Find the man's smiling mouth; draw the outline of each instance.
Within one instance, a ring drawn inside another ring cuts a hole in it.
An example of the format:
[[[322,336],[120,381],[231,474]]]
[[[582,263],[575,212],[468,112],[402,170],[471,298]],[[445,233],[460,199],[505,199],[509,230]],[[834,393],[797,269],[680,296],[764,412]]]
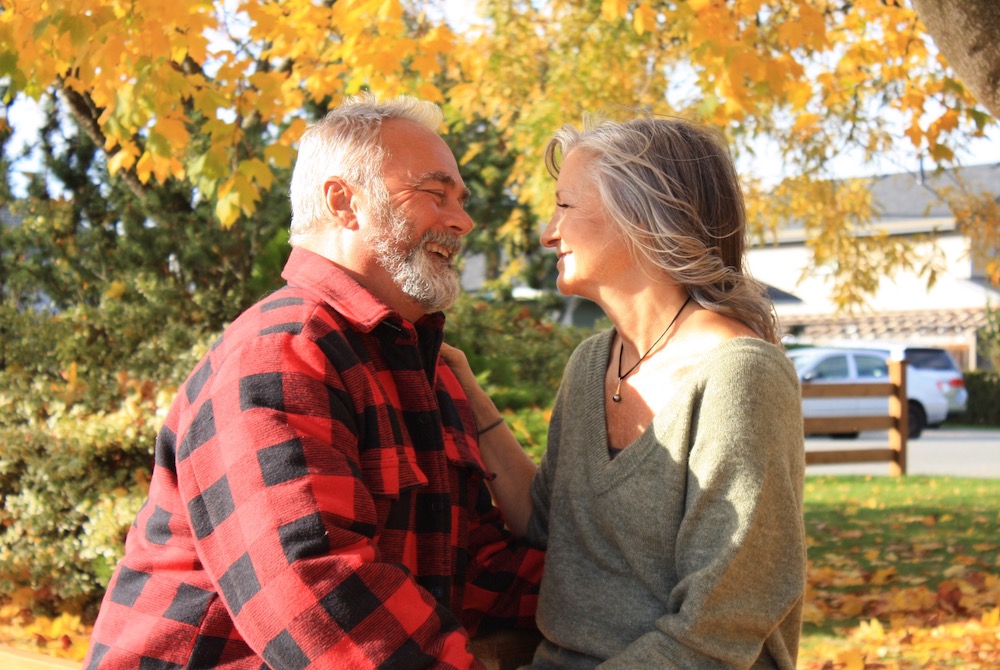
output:
[[[446,260],[450,260],[455,252],[451,249],[435,242],[426,242],[424,248],[428,251],[434,253],[442,257]]]

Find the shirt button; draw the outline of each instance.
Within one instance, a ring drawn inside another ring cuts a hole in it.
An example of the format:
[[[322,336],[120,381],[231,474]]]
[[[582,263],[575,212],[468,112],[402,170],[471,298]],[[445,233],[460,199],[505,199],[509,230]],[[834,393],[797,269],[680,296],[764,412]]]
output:
[[[418,422],[423,425],[426,425],[430,423],[432,419],[429,413],[421,413],[418,417]]]

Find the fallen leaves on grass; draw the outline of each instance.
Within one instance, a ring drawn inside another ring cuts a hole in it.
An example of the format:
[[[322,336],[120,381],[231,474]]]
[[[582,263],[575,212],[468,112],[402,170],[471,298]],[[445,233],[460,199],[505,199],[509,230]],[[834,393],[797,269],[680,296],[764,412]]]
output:
[[[910,477],[894,479],[809,478],[806,489],[806,523],[810,562],[804,612],[804,631],[798,670],[923,670],[929,668],[1000,669],[1000,532],[1000,483]],[[75,615],[44,616],[31,612],[35,594],[26,589],[0,599],[0,643],[77,660],[84,658],[91,629]]]
[[[929,626],[897,620],[887,626],[877,619],[865,620],[841,638],[828,640],[815,644],[800,656],[799,669],[804,670],[914,670],[930,668],[961,668],[965,670],[985,670],[1000,667],[1000,636],[998,623],[1000,609],[994,608],[980,617]]]
[[[913,670],[929,668],[957,668],[979,670],[1000,668],[1000,547],[996,541],[1000,510],[995,483],[922,478],[836,480],[816,478],[807,484],[807,529],[810,561],[804,618],[803,646],[799,656],[799,670]]]
[[[82,661],[86,654],[91,627],[83,624],[79,615],[67,613],[63,613],[56,616],[47,616],[34,613],[31,609],[35,602],[35,594],[31,589],[23,588],[0,601],[0,643],[24,650],[42,653],[61,658]]]

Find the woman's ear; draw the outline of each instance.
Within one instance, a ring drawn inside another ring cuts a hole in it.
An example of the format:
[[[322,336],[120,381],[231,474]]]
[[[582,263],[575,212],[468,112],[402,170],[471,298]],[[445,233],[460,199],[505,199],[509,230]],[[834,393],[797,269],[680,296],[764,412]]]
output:
[[[335,221],[342,226],[349,229],[356,229],[358,224],[355,209],[355,194],[353,188],[342,179],[338,177],[330,177],[324,183],[324,191],[326,206]]]

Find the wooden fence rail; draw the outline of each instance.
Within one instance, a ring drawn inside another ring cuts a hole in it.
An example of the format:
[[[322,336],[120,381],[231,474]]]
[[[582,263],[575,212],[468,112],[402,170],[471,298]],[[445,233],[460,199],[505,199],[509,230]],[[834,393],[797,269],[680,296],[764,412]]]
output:
[[[888,446],[884,449],[854,449],[806,451],[806,464],[819,464],[889,462],[891,475],[905,475],[907,471],[906,457],[907,441],[909,430],[908,404],[906,394],[906,361],[888,361],[889,381],[885,383],[833,383],[829,384],[804,382],[802,386],[802,398],[858,397],[889,396],[889,407],[887,416],[810,418],[804,420],[804,435],[831,434],[888,429]]]

